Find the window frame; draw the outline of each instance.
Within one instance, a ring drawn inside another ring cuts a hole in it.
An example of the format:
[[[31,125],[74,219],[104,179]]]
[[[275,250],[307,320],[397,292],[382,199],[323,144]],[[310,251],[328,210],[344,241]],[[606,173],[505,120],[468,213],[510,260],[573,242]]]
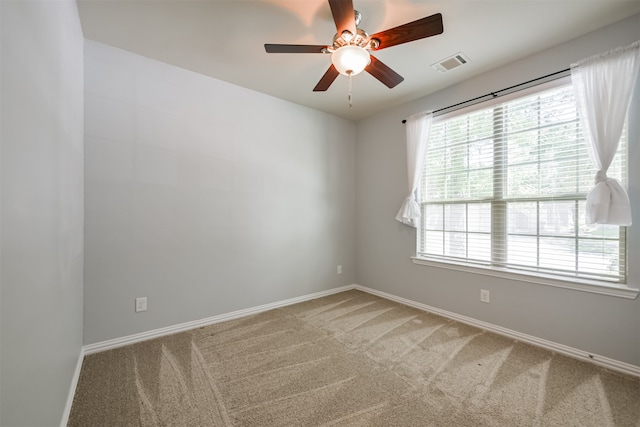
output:
[[[416,256],[410,258],[414,264],[504,278],[517,281],[545,285],[630,299],[635,299],[640,291],[624,283],[593,279],[574,277],[536,271],[521,270],[497,266],[495,262],[491,261],[485,264],[444,258],[421,256],[424,231],[424,227],[420,226],[416,234]],[[487,108],[557,87],[570,84],[571,78],[567,75],[498,97],[434,116],[433,124],[459,116],[469,114],[475,111]],[[624,245],[625,266],[628,280],[628,242],[625,238],[626,234],[625,228],[621,226],[620,241]],[[495,210],[495,203],[507,203],[506,199],[497,202],[494,196],[484,202],[491,203],[491,210]],[[490,236],[492,242],[495,238],[495,233],[491,231]],[[629,155],[625,159],[628,175],[628,167]],[[480,203],[484,200],[476,200],[470,203]],[[506,241],[506,227],[502,227],[505,234],[504,238]],[[443,204],[449,204],[452,202],[443,200]],[[507,221],[506,216],[502,220],[504,225]],[[499,219],[494,218],[492,211],[492,222]],[[425,205],[421,202],[421,209]],[[536,197],[537,202],[541,197]]]

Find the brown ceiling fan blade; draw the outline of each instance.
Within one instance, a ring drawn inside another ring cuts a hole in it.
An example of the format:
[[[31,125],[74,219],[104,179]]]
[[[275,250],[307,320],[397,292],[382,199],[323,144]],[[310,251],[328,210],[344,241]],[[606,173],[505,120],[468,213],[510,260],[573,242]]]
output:
[[[303,45],[281,44],[266,44],[264,45],[266,53],[324,53],[324,50],[328,47],[325,45]]]
[[[367,72],[384,84],[389,88],[393,88],[405,79],[389,67],[380,61],[371,54],[371,62],[365,69]]]
[[[329,3],[333,17],[337,30],[337,34],[341,35],[344,30],[348,30],[355,35],[356,33],[355,14],[352,0],[329,0]]]
[[[337,77],[339,73],[333,64],[332,64],[314,88],[313,91],[326,91]]]
[[[379,50],[396,45],[413,41],[443,33],[442,14],[438,13],[397,27],[371,35],[371,39],[378,39],[381,44],[374,50]]]

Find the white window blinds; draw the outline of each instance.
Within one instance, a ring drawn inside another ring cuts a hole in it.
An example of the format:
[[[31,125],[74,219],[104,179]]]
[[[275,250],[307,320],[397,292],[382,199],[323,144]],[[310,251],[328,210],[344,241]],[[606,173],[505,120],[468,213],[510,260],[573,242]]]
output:
[[[586,194],[592,186],[595,169],[588,156],[576,110],[576,102],[570,84],[537,90],[525,96],[435,122],[432,127],[420,189],[422,216],[418,237],[418,257],[484,265],[497,268],[625,283],[625,227],[596,224],[587,225],[584,218]],[[622,137],[620,148],[607,174],[624,182],[626,178],[626,138]]]

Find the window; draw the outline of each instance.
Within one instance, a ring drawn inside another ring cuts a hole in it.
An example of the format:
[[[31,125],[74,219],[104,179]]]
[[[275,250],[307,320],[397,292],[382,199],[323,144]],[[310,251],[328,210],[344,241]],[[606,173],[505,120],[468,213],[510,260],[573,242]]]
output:
[[[589,158],[583,139],[572,90],[568,78],[535,88],[508,100],[483,106],[471,112],[438,117],[432,127],[420,191],[422,218],[418,233],[417,252],[419,258],[483,266],[493,269],[622,283],[626,283],[625,227],[602,225],[585,225],[584,206],[587,193],[593,184],[596,171]],[[626,130],[617,155],[607,175],[626,183]]]

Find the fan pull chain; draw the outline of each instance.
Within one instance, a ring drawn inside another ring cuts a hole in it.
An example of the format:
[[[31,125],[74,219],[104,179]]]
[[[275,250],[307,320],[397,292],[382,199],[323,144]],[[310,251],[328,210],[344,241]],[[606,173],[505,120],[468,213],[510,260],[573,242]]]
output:
[[[351,111],[353,106],[352,103],[352,73],[349,73],[348,78],[348,93],[349,107]]]

